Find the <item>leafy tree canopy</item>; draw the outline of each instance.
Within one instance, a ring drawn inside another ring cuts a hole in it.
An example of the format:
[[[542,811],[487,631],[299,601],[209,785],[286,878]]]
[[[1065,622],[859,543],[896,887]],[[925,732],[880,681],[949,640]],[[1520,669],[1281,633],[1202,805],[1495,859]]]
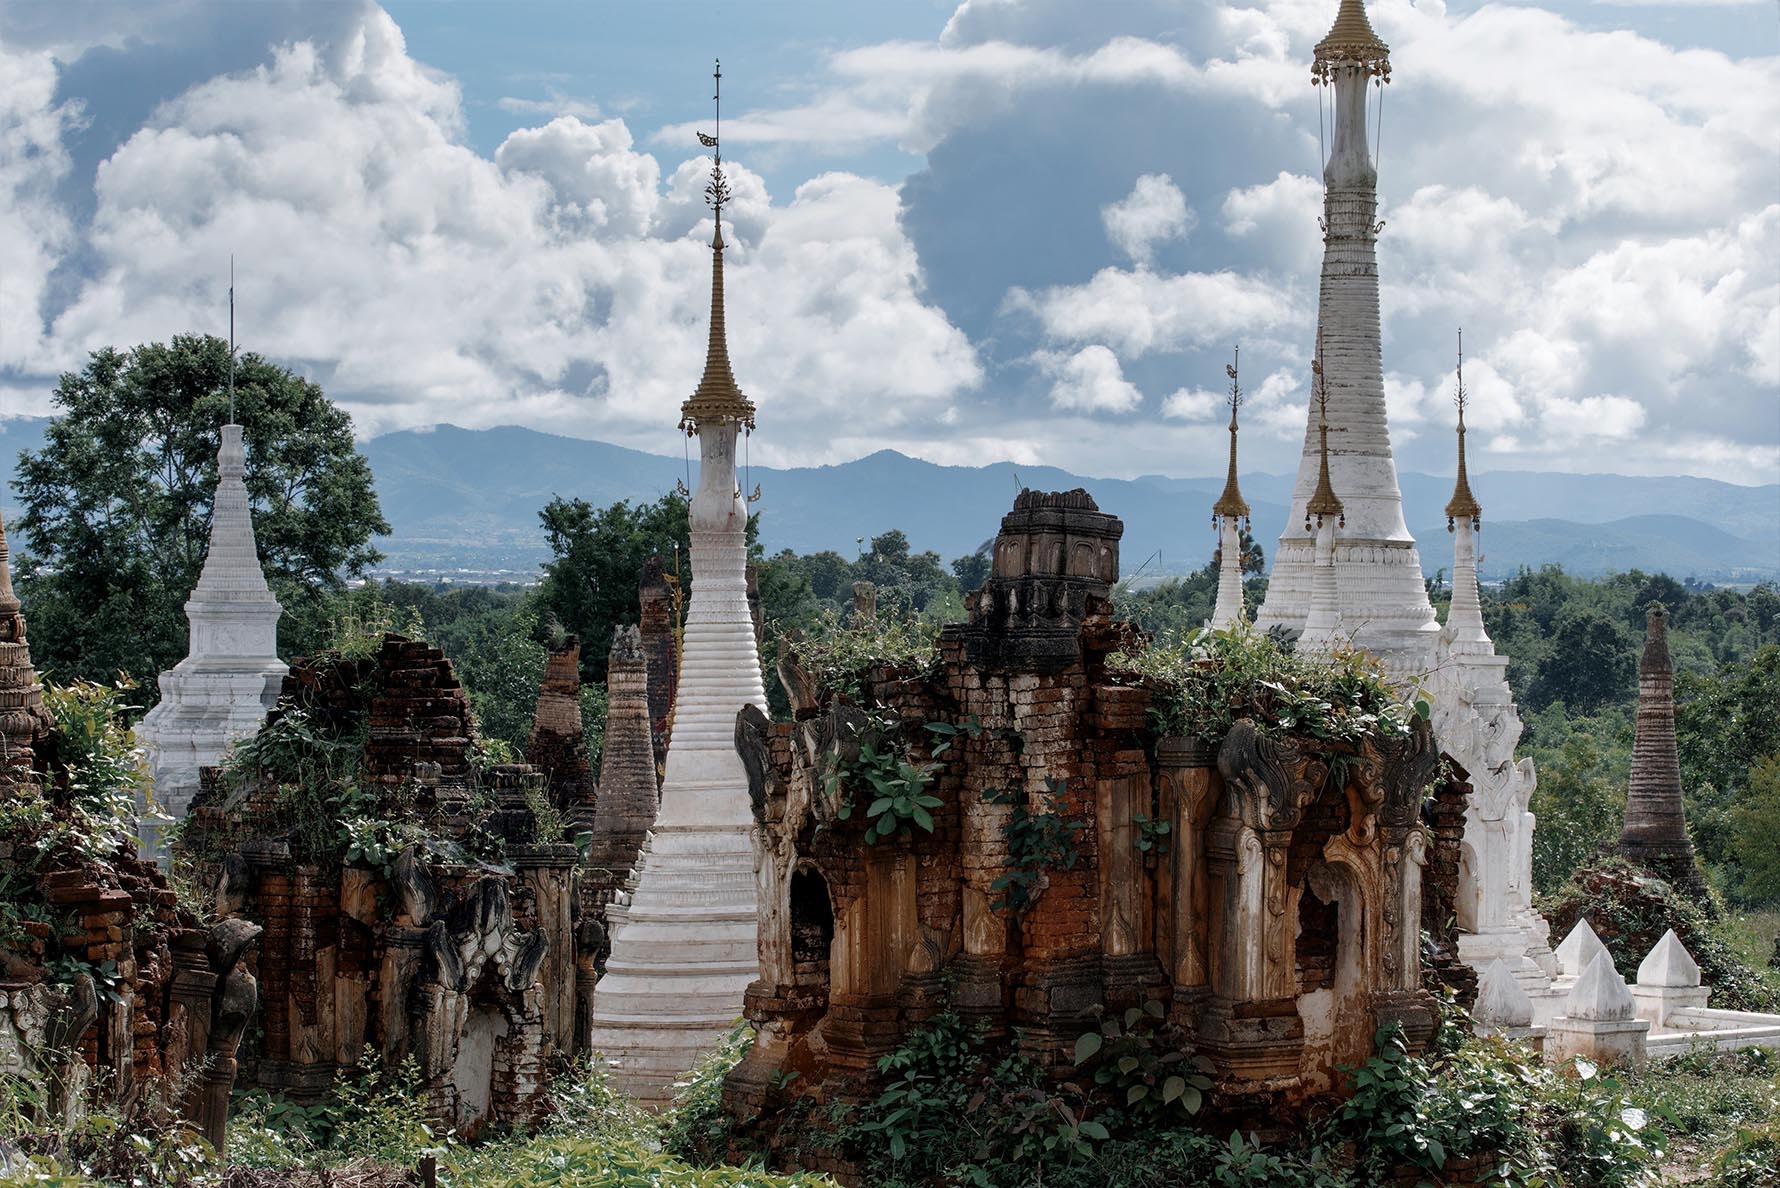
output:
[[[675,554],[685,590],[690,591],[690,541],[687,498],[673,491],[653,503],[619,502],[599,510],[583,499],[553,498],[539,514],[554,559],[546,565],[536,605],[543,618],[578,636],[582,645],[582,679],[603,683],[614,628],[639,622],[638,588],[643,566],[650,556],[661,556],[670,573],[675,569]],[[756,527],[751,517],[748,536],[752,541]]]
[[[197,581],[207,549],[221,425],[229,416],[229,345],[216,337],[187,335],[121,352],[110,347],[94,353],[81,371],[63,374],[52,396],[62,413],[47,429],[42,450],[21,453],[15,485],[26,510],[18,525],[26,549],[18,573],[31,613],[33,651],[40,665],[64,679],[83,677],[108,681],[121,671],[138,680],[152,697],[156,673],[182,659],[188,647],[183,605]],[[369,540],[390,530],[376,498],[370,467],[354,446],[349,416],[330,402],[315,383],[249,352],[236,363],[235,416],[244,429],[247,486],[258,544],[269,583],[288,609],[297,610],[382,559]]]

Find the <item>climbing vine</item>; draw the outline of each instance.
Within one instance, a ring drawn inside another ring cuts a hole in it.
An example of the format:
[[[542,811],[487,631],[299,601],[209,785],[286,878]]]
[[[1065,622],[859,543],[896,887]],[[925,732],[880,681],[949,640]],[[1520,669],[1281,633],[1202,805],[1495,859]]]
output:
[[[1076,844],[1077,835],[1085,829],[1085,821],[1065,817],[1056,807],[1067,791],[1067,781],[1052,776],[1045,779],[1047,807],[1035,812],[1027,807],[1019,790],[987,793],[985,803],[1014,806],[1002,832],[1009,848],[1008,868],[989,885],[999,897],[991,902],[992,910],[1008,910],[1016,915],[1025,911],[1036,899],[1046,871],[1072,869],[1082,856]]]

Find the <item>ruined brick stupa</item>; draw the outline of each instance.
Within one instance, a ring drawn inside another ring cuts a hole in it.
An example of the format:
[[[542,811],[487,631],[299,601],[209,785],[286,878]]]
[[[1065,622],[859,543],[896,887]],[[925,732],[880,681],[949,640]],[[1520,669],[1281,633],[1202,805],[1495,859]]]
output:
[[[243,426],[231,423],[221,427],[217,489],[212,510],[210,548],[198,582],[185,606],[190,630],[189,656],[159,677],[161,699],[137,726],[137,735],[148,748],[155,796],[163,813],[181,820],[199,788],[199,768],[217,764],[232,741],[257,732],[278,696],[288,666],[276,656],[277,625],[282,609],[265,580],[258,553],[244,478]],[[158,852],[157,830],[145,829],[145,844]]]
[[[1474,534],[1480,522],[1462,462],[1451,516],[1455,533],[1454,597],[1448,625],[1441,629],[1428,597],[1415,540],[1407,530],[1386,419],[1379,313],[1377,175],[1367,139],[1367,94],[1390,79],[1389,49],[1370,26],[1362,0],[1342,0],[1333,27],[1315,49],[1313,80],[1332,89],[1334,133],[1324,175],[1324,258],[1319,292],[1317,365],[1297,486],[1255,627],[1297,633],[1303,646],[1323,649],[1348,643],[1373,653],[1400,687],[1430,695],[1438,745],[1464,769],[1472,783],[1459,890],[1460,953],[1479,972],[1501,958],[1534,997],[1548,991],[1552,963],[1546,928],[1530,903],[1533,765],[1513,758],[1522,728],[1505,676],[1505,663],[1484,631],[1476,594]]]
[[[682,407],[681,429],[699,439],[701,469],[690,507],[692,591],[685,627],[677,697],[659,811],[622,924],[615,929],[605,975],[594,988],[591,1046],[608,1058],[616,1085],[647,1103],[664,1101],[675,1078],[690,1068],[740,1014],[744,990],[758,974],[753,826],[747,779],[735,744],[736,714],[746,704],[765,709],[764,690],[745,577],[746,504],[737,482],[736,447],[740,436],[754,427],[754,406],[738,387],[729,362],[724,327],[722,207],[728,196],[718,151],[708,192],[714,208],[712,303],[707,359],[701,383]]]
[[[1623,829],[1617,852],[1704,901],[1709,894],[1687,831],[1675,729],[1672,662],[1667,642],[1666,609],[1658,602],[1647,610],[1647,640],[1639,668],[1639,688],[1634,745]]]

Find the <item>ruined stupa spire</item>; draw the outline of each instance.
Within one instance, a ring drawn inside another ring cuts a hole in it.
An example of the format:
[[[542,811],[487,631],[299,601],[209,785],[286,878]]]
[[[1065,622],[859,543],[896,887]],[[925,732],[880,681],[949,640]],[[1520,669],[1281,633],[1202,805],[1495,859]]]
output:
[[[1250,509],[1239,488],[1237,454],[1238,410],[1242,397],[1239,381],[1239,346],[1226,370],[1230,383],[1229,462],[1225,488],[1213,508],[1214,523],[1219,532],[1219,577],[1216,600],[1210,623],[1214,629],[1226,629],[1240,623],[1244,617],[1242,579],[1243,535],[1247,528]]]
[[[1388,429],[1384,391],[1377,246],[1380,229],[1374,137],[1368,131],[1370,98],[1390,79],[1389,49],[1372,28],[1361,0],[1342,0],[1332,28],[1316,48],[1311,71],[1331,132],[1323,173],[1323,258],[1317,310],[1318,353],[1325,386],[1323,404],[1311,398],[1291,511],[1279,537],[1265,600],[1255,616],[1258,629],[1302,629],[1309,615],[1317,548],[1313,500],[1327,505],[1321,478],[1325,466],[1346,518],[1336,552],[1342,615],[1355,628],[1354,642],[1405,672],[1425,672],[1435,650],[1438,626],[1423,580],[1414,538],[1408,529]],[[1319,424],[1325,417],[1337,447],[1324,451]]]
[[[14,591],[10,570],[10,555],[3,525],[0,521],[0,797],[34,796],[39,784],[33,769],[35,747],[49,731],[49,716],[42,703],[42,689],[31,660],[21,604]]]
[[[1647,638],[1639,668],[1639,687],[1634,743],[1620,853],[1645,866],[1674,885],[1703,893],[1705,887],[1687,831],[1676,738],[1673,693],[1673,666],[1667,642],[1666,607],[1654,602],[1647,610]]]
[[[683,630],[679,678],[659,807],[636,871],[634,890],[610,910],[612,948],[605,976],[596,984],[590,1009],[592,1046],[609,1058],[615,1085],[646,1102],[666,1101],[674,1082],[718,1041],[742,1008],[744,991],[759,974],[753,813],[748,780],[735,745],[737,714],[747,704],[765,710],[764,685],[747,589],[745,533],[748,507],[737,484],[737,438],[753,426],[753,407],[733,381],[723,335],[721,209],[728,196],[717,137],[700,134],[703,145],[714,150],[712,180],[706,191],[720,223],[714,242],[712,329],[704,379],[682,409],[681,428],[699,441],[700,472],[690,503],[691,595]],[[602,807],[615,790],[605,785]]]

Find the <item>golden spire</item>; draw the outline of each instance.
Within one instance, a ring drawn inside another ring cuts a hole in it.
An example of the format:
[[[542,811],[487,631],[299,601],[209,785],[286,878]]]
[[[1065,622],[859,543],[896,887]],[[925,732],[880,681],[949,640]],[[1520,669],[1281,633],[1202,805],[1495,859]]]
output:
[[[729,421],[739,422],[748,430],[754,429],[754,405],[741,391],[732,371],[727,348],[723,280],[723,253],[725,245],[721,232],[722,208],[731,195],[721,167],[720,136],[720,61],[714,70],[717,89],[714,101],[717,105],[717,135],[698,134],[701,144],[713,150],[712,178],[706,189],[707,199],[714,209],[713,263],[709,333],[705,368],[694,394],[683,403],[679,428],[690,436],[696,433],[701,424]]]
[[[1319,474],[1316,488],[1306,507],[1306,529],[1310,528],[1310,517],[1315,515],[1318,527],[1327,516],[1338,516],[1338,526],[1345,526],[1344,506],[1332,487],[1328,462],[1328,424],[1326,412],[1327,398],[1326,384],[1322,362],[1321,337],[1319,332],[1318,356],[1313,361],[1313,393],[1319,409]]]
[[[1230,380],[1230,392],[1228,400],[1231,414],[1229,429],[1230,436],[1229,463],[1226,483],[1223,493],[1213,507],[1214,516],[1247,518],[1250,514],[1250,507],[1243,498],[1238,485],[1237,454],[1237,436],[1238,432],[1237,411],[1242,399],[1238,378],[1239,350],[1238,346],[1232,365],[1226,365],[1226,372]]]
[[[1457,474],[1454,492],[1444,510],[1448,520],[1448,530],[1452,532],[1456,518],[1469,518],[1476,529],[1481,516],[1481,507],[1469,487],[1466,462],[1464,413],[1467,397],[1462,374],[1462,329],[1459,333],[1459,346],[1455,402],[1458,412],[1457,428],[1458,454]]]
[[[1335,69],[1342,64],[1356,64],[1366,73],[1388,81],[1390,76],[1389,49],[1372,28],[1362,0],[1341,0],[1336,20],[1329,33],[1316,45],[1312,79],[1320,84],[1331,81]]]

